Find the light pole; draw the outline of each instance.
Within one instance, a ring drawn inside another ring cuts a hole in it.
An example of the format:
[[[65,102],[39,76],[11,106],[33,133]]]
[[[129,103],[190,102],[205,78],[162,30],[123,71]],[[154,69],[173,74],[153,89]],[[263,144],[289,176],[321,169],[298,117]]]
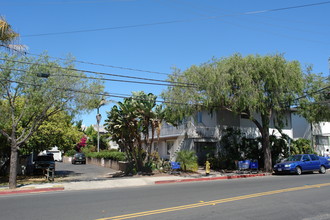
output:
[[[105,105],[106,101],[106,100],[102,98],[102,99],[99,104],[97,108],[97,113],[96,117],[97,123],[97,152],[101,151],[100,150],[100,137],[99,128],[100,122],[102,118],[101,114],[99,112],[99,108],[104,105]]]

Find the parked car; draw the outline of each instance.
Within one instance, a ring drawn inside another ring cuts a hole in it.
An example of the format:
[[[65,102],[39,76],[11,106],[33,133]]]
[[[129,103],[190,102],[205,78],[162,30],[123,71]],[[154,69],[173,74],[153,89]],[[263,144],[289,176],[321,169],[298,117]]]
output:
[[[275,164],[273,169],[275,173],[275,174],[286,173],[295,173],[299,175],[300,175],[304,172],[309,172],[318,171],[323,174],[326,173],[326,169],[330,169],[330,162],[326,158],[322,157],[312,154],[301,154],[297,155],[293,155],[287,158],[287,159],[280,163]]]
[[[73,157],[72,158],[72,164],[80,163],[82,164],[86,164],[86,158],[84,154],[85,153],[75,153]]]
[[[54,169],[55,171],[55,163],[54,159],[53,154],[45,154],[41,155],[38,155],[34,161],[34,169],[35,171],[40,170],[44,170],[49,168],[50,169]]]

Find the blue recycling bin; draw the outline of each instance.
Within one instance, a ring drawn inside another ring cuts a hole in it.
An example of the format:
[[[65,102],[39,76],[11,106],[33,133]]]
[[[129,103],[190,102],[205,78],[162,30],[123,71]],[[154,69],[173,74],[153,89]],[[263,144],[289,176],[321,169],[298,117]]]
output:
[[[248,170],[250,167],[250,160],[243,160],[245,161],[240,161],[238,162],[238,166],[239,170]]]
[[[181,162],[171,162],[171,168],[172,170],[176,170],[181,168],[180,163]]]
[[[258,160],[252,160],[250,164],[250,169],[253,170],[258,170]]]

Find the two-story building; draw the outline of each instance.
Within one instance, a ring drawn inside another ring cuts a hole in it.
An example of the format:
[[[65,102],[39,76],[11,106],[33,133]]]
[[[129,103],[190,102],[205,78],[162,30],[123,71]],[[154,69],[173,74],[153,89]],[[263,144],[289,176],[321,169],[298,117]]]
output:
[[[231,112],[224,110],[210,112],[206,111],[197,112],[194,116],[189,117],[184,123],[177,127],[164,123],[161,129],[160,135],[158,139],[156,137],[153,146],[153,151],[157,151],[161,158],[165,158],[173,161],[176,157],[176,153],[182,150],[194,150],[198,156],[204,153],[203,149],[207,148],[216,150],[220,149],[220,140],[224,129],[231,127],[240,129],[247,138],[254,138],[260,136],[260,133],[255,124],[250,120],[244,116],[236,115]],[[292,119],[290,113],[288,113],[285,118],[285,126],[282,131],[290,137],[293,137]],[[279,134],[272,122],[270,125],[270,134],[279,135]]]

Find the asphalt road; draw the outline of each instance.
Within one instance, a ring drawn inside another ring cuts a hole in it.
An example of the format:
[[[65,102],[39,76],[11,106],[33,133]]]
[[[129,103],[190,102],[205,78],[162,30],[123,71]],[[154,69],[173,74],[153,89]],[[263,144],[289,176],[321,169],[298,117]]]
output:
[[[104,219],[144,219],[151,220],[156,219],[160,220],[171,219],[189,220],[198,219],[233,219],[237,220],[246,219],[278,219],[295,220],[299,219],[310,220],[319,220],[330,219],[330,174],[306,174],[299,176],[295,175],[275,176],[256,178],[183,183],[147,186],[143,187],[119,188],[103,190],[69,191],[36,194],[0,196],[0,218],[8,220],[17,219],[31,219],[35,220],[44,219],[50,220],[59,219]]]
[[[102,180],[107,179],[110,177],[109,173],[117,172],[116,171],[116,170],[89,164],[74,164],[68,163],[56,162],[55,180],[59,180],[64,181],[81,181],[98,180]]]

